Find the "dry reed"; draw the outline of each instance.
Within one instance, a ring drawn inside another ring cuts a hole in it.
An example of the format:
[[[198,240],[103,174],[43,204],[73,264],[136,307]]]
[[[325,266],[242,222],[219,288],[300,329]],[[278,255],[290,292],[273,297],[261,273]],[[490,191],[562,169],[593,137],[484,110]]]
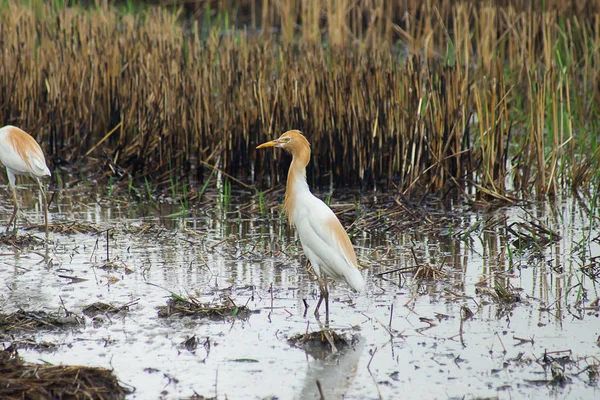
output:
[[[277,153],[254,153],[255,145],[292,127],[304,131],[312,143],[314,157],[308,172],[315,183],[369,187],[393,184],[404,195],[426,192],[444,194],[450,191],[469,196],[473,187],[477,198],[508,200],[514,195],[551,195],[561,188],[598,182],[598,106],[600,98],[600,1],[557,2],[428,0],[423,2],[364,1],[239,1],[234,8],[229,2],[187,1],[184,9],[146,7],[134,14],[112,6],[95,8],[65,7],[36,0],[27,5],[7,0],[0,7],[0,90],[2,122],[23,126],[41,141],[54,166],[85,163],[103,167],[87,172],[94,177],[123,176],[167,182],[170,176],[191,178],[201,184],[213,175],[207,164],[245,182],[266,179],[282,181],[286,170],[276,165]],[[182,2],[160,1],[171,6]]]

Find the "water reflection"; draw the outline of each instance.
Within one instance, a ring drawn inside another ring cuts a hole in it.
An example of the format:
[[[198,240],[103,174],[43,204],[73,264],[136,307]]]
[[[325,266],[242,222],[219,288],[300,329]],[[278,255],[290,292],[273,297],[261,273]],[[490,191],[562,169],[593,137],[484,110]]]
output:
[[[478,396],[546,397],[551,391],[529,382],[551,378],[539,359],[547,351],[569,350],[573,363],[564,367],[573,381],[562,394],[589,398],[598,385],[577,378],[581,365],[597,356],[598,308],[592,304],[599,294],[595,280],[581,272],[600,252],[598,222],[590,205],[580,198],[557,199],[554,203],[532,204],[488,210],[458,205],[455,210],[428,210],[425,218],[417,223],[393,202],[354,193],[333,196],[346,226],[352,225],[353,239],[368,282],[367,292],[357,295],[341,284],[332,287],[331,314],[333,329],[360,335],[361,340],[352,350],[324,360],[314,360],[287,344],[287,338],[317,326],[311,311],[305,315],[304,299],[313,307],[318,297],[315,281],[306,273],[302,253],[295,235],[278,211],[281,193],[273,193],[260,200],[255,193],[232,193],[228,201],[211,192],[184,213],[177,202],[136,203],[126,199],[107,200],[104,194],[89,188],[58,191],[51,205],[51,224],[72,221],[97,225],[101,232],[111,229],[108,242],[104,233],[53,233],[48,248],[50,263],[44,263],[44,245],[15,248],[4,244],[0,250],[0,304],[3,313],[22,309],[55,311],[64,306],[75,312],[96,301],[121,304],[140,299],[130,312],[107,319],[104,324],[67,332],[45,331],[34,334],[36,340],[57,342],[59,349],[42,357],[52,363],[83,363],[113,368],[123,381],[136,387],[139,398],[155,397],[163,391],[176,398],[194,394],[233,398],[277,396],[281,398],[318,398],[317,379],[326,398],[390,398],[402,393],[407,398]],[[210,322],[188,318],[159,319],[155,308],[166,303],[171,291],[211,302],[225,297],[258,311],[246,321]],[[38,200],[21,191],[25,223],[44,223]],[[211,339],[211,352],[191,352],[181,349],[181,342],[192,336]],[[430,267],[439,272],[438,279],[415,279],[413,267]],[[526,231],[535,223],[559,234],[550,238],[541,231]],[[129,268],[104,269],[107,258]],[[31,362],[41,357],[34,350],[21,352]],[[463,306],[475,313],[468,320],[461,316]],[[4,198],[0,206],[11,208],[9,196]],[[357,220],[356,200],[362,204]],[[5,346],[12,337],[1,335]],[[420,216],[416,207],[408,211]]]

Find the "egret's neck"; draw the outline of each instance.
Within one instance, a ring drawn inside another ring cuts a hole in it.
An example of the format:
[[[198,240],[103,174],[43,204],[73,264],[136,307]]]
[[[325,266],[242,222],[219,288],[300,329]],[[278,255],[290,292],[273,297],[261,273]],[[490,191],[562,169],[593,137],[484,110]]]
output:
[[[288,172],[287,182],[284,205],[284,209],[290,221],[294,210],[297,204],[296,199],[304,192],[311,193],[306,180],[306,166],[308,165],[310,158],[310,148],[307,146],[306,148],[296,149],[293,153],[293,159]]]

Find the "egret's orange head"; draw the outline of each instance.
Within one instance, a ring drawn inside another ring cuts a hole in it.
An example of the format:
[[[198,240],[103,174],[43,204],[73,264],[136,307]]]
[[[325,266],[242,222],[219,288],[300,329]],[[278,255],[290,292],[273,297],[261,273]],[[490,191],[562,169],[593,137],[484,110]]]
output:
[[[290,130],[281,135],[279,138],[262,144],[256,147],[258,149],[268,147],[278,147],[283,149],[293,154],[299,153],[303,151],[310,150],[310,145],[308,141],[305,137],[300,131],[296,130]]]

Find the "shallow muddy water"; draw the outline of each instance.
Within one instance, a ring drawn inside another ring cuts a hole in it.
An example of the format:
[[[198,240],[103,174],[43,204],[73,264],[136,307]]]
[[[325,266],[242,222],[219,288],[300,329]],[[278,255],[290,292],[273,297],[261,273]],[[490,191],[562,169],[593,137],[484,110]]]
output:
[[[73,312],[86,322],[81,327],[0,333],[4,348],[16,339],[53,343],[58,347],[47,351],[21,347],[19,353],[26,361],[59,364],[79,364],[111,368],[124,385],[134,390],[127,398],[183,398],[198,395],[223,399],[271,398],[288,399],[319,399],[318,381],[325,398],[367,399],[494,398],[599,398],[598,379],[600,327],[597,278],[600,251],[598,219],[583,200],[571,198],[555,202],[489,210],[462,207],[430,214],[414,213],[423,220],[398,229],[391,214],[373,210],[374,198],[369,194],[360,197],[370,208],[353,206],[359,196],[350,193],[341,200],[335,192],[331,201],[346,226],[354,221],[354,242],[367,282],[367,291],[357,294],[341,283],[331,287],[331,328],[353,341],[350,348],[322,358],[288,344],[289,337],[323,328],[312,312],[318,298],[317,283],[308,275],[295,235],[273,206],[260,208],[256,196],[232,196],[230,203],[216,199],[189,210],[186,216],[157,217],[179,212],[178,207],[106,200],[88,189],[65,191],[55,198],[50,210],[53,225],[73,221],[96,228],[100,233],[51,232],[49,247],[39,243],[16,248],[5,244],[0,248],[0,313],[19,311]],[[157,308],[166,305],[172,293],[216,304],[231,303],[248,306],[252,314],[215,320],[176,316],[159,318]],[[43,223],[39,207],[27,191],[19,191],[24,207],[20,225]],[[128,310],[89,318],[81,310],[96,301],[121,306],[130,303]],[[9,195],[3,195],[0,205],[6,218],[11,208]],[[43,237],[42,231],[20,229],[19,234]],[[361,222],[378,214],[380,223],[361,226]],[[538,226],[534,241],[525,240],[533,225]],[[278,194],[266,195],[272,205],[279,201]],[[541,225],[554,231],[540,235]],[[304,298],[311,308],[305,313]]]

